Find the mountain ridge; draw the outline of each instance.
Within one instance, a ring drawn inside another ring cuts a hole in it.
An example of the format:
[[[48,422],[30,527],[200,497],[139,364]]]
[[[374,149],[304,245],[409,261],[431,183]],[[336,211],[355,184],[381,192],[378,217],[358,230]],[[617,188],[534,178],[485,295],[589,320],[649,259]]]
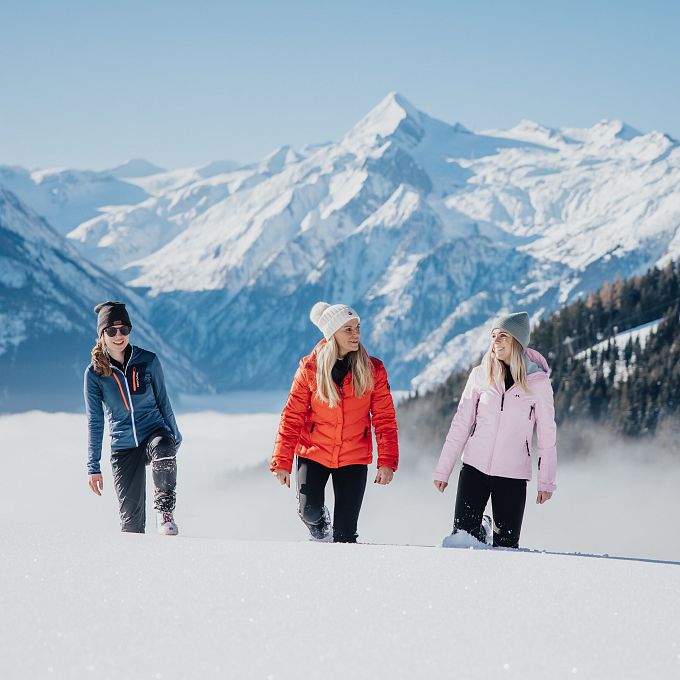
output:
[[[459,123],[450,124],[423,113],[399,93],[390,92],[337,142],[297,149],[281,146],[260,162],[241,167],[215,166],[216,174],[195,169],[173,170],[129,181],[146,196],[133,204],[101,206],[98,215],[73,227],[69,235],[81,253],[130,286],[144,290],[151,316],[161,333],[172,336],[169,309],[189,319],[194,362],[214,376],[218,389],[286,387],[299,356],[314,344],[316,332],[307,320],[307,311],[317,299],[340,300],[356,306],[364,318],[365,344],[387,362],[397,388],[434,387],[456,366],[465,366],[480,350],[475,339],[496,314],[522,306],[535,320],[620,274],[627,277],[680,255],[680,210],[674,197],[680,190],[680,153],[676,142],[663,133],[641,133],[620,121],[602,121],[591,128],[552,129],[525,120],[509,131],[473,132]],[[285,307],[289,316],[278,315],[270,308]],[[223,343],[214,341],[214,333],[224,333]],[[271,352],[272,338],[281,346]]]

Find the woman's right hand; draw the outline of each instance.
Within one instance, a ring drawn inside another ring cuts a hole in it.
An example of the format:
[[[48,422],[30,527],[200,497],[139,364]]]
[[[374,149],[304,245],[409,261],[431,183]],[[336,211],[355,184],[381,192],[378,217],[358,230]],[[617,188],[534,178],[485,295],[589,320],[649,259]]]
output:
[[[448,482],[446,482],[438,480],[434,480],[434,485],[437,490],[443,493],[447,486],[448,486]]]
[[[284,470],[280,469],[275,469],[273,473],[281,485],[285,485],[290,489],[290,474]]]
[[[100,497],[102,495],[103,485],[103,477],[101,473],[97,473],[95,474],[90,474],[89,476],[88,483],[93,492]]]

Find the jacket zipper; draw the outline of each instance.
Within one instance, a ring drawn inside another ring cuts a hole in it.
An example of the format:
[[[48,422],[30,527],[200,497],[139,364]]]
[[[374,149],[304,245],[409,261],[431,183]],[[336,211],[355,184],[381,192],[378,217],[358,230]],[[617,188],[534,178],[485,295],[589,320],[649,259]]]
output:
[[[527,455],[530,456],[530,450],[527,439],[525,442],[527,451]]]
[[[535,404],[532,404],[530,408],[529,416],[529,420],[531,420],[535,409]]]
[[[495,447],[500,426],[500,421],[501,415],[503,411],[504,399],[506,393],[505,390],[502,394],[501,405],[494,436],[494,440],[492,450],[491,457],[489,462],[487,474],[491,475],[491,469],[495,451]],[[509,389],[513,389],[514,385]]]
[[[134,354],[134,347],[132,347],[132,351],[129,359],[124,368],[124,373],[123,373],[130,406],[132,427],[133,432],[133,436],[135,443],[135,447],[139,446],[136,430],[134,413],[134,409],[127,381],[127,368]]]

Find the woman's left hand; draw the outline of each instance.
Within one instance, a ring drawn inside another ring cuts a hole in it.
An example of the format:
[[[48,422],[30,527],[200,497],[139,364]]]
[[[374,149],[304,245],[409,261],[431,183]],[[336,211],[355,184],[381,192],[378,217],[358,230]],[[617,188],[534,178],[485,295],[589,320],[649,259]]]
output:
[[[552,492],[548,491],[539,491],[537,496],[536,503],[538,504],[542,504],[547,501],[552,497]]]
[[[388,466],[382,466],[378,468],[376,477],[374,482],[383,485],[387,485],[393,480],[394,472],[392,468]]]

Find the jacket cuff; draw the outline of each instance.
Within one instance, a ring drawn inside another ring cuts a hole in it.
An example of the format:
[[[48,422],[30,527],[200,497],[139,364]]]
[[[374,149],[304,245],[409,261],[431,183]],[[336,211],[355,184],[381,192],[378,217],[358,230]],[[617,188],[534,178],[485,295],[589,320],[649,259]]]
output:
[[[390,467],[395,473],[398,468],[398,458],[392,457],[386,457],[384,458],[378,458],[377,465],[378,468],[385,466]]]
[[[447,483],[449,482],[450,475],[446,475],[446,474],[435,471],[433,475],[433,480],[436,481],[441,481]]]
[[[543,491],[554,492],[556,489],[556,485],[557,484],[548,482],[540,481],[539,479],[538,486],[538,492]]]

